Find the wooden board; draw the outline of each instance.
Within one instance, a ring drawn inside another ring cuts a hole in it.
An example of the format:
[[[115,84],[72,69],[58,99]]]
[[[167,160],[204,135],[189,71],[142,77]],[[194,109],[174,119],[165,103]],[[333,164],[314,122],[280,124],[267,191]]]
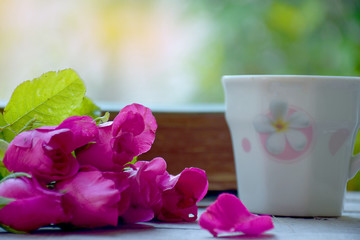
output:
[[[232,190],[236,189],[236,178],[230,134],[224,117],[224,113],[158,113],[154,112],[158,125],[155,142],[149,152],[142,155],[139,159],[150,160],[155,157],[161,156],[168,162],[168,171],[175,175],[181,172],[185,167],[197,167],[203,169],[207,172],[209,183],[209,190]]]

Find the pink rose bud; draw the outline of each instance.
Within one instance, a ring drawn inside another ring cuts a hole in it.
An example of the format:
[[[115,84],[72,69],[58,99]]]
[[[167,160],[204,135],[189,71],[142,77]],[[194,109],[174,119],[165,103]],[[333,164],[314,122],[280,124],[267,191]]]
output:
[[[68,221],[69,217],[64,212],[61,203],[63,194],[42,188],[35,178],[21,177],[16,178],[11,178],[6,180],[0,184],[0,197],[7,198],[12,201],[0,209],[0,223],[15,230],[29,232],[50,224],[57,224],[63,222]]]
[[[74,116],[66,119],[58,126],[48,126],[25,132],[18,134],[10,144],[4,158],[4,163],[9,171],[20,172],[25,172],[30,174],[47,183],[67,178],[72,176],[77,173],[79,166],[78,162],[72,154],[75,149],[95,140],[98,135],[98,129],[93,119],[87,116]]]
[[[133,104],[125,107],[121,110],[119,114],[115,117],[112,131],[113,139],[113,147],[116,151],[118,155],[117,157],[126,159],[130,162],[134,157],[146,152],[150,149],[155,139],[155,133],[157,128],[157,124],[155,118],[152,114],[151,110],[139,104]],[[125,146],[127,147],[123,147],[124,143],[126,143]]]
[[[204,171],[200,169],[196,168],[191,168],[183,170],[179,175],[172,177],[166,188],[162,194],[162,199],[163,205],[161,209],[157,214],[158,220],[174,222],[185,221],[191,222],[196,220],[197,218],[198,209],[196,204],[206,195],[208,188],[208,182],[207,177]]]
[[[4,164],[9,171],[20,172],[25,172],[30,174],[42,181],[46,183],[63,179],[73,176],[79,170],[79,164],[71,152],[74,150],[74,136],[70,129],[61,129],[39,128],[37,129],[21,133],[15,137],[13,141],[10,143],[3,160]]]
[[[111,171],[122,170],[124,165],[125,164],[133,160],[133,158],[149,150],[155,139],[155,133],[157,126],[156,121],[150,109],[138,104],[132,104],[123,108],[115,118],[113,122],[109,122],[99,125],[99,135],[95,142],[76,151],[76,155],[81,165],[91,165],[103,171]]]

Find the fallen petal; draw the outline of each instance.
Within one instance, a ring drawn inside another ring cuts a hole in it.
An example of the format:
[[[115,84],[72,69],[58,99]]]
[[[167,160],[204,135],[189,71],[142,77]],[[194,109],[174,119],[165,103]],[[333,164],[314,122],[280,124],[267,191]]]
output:
[[[259,235],[266,231],[270,230],[274,227],[270,216],[260,216],[250,213],[242,203],[236,196],[227,193],[223,193],[218,197],[216,201],[207,208],[205,212],[201,215],[199,220],[199,224],[202,228],[207,230],[211,233],[216,237],[221,233],[226,233],[241,232],[248,235]]]

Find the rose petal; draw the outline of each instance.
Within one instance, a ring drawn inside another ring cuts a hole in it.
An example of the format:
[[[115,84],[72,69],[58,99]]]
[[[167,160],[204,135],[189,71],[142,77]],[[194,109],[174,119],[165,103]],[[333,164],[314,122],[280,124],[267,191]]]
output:
[[[130,198],[129,189],[130,183],[129,178],[130,174],[127,172],[122,171],[120,172],[103,172],[103,176],[108,179],[111,179],[115,184],[117,190],[119,191],[120,195],[120,200],[118,203],[118,215],[120,216],[129,208],[130,204]]]
[[[163,158],[159,157],[156,158],[155,158],[149,162],[145,161],[139,161],[135,163],[135,167],[138,168],[140,172],[142,171],[144,172],[142,176],[144,176],[144,174],[149,175],[150,179],[152,174],[154,176],[164,174],[166,171],[167,166],[166,162]],[[138,179],[140,180],[140,175],[138,175]]]
[[[46,145],[52,148],[56,149],[60,149],[65,153],[70,153],[75,150],[74,137],[73,132],[69,129],[56,129],[51,131],[45,132],[41,135],[36,135],[36,138],[37,137],[44,141]],[[36,128],[35,131],[37,131]]]
[[[145,130],[150,130],[155,132],[156,128],[157,130],[157,125],[156,120],[152,113],[150,109],[140,104],[132,104],[126,106],[121,110],[119,115],[114,119],[114,122],[116,118],[117,118],[121,119],[123,116],[121,114],[129,112],[138,113],[143,117],[145,124]],[[118,132],[118,130],[116,128],[114,131]]]
[[[137,206],[138,207],[134,207],[130,206],[121,216],[122,220],[127,223],[131,223],[146,222],[152,220],[154,217],[154,213],[153,209],[145,207]]]
[[[196,168],[188,168],[183,170],[180,174],[179,178],[175,186],[177,190],[181,191],[181,192],[189,194],[192,198],[196,199],[196,202],[200,201],[206,194],[208,189],[208,182],[206,174],[204,170]]]
[[[95,140],[98,134],[98,130],[94,120],[91,117],[87,116],[73,116],[64,120],[57,128],[58,129],[70,129],[74,136],[74,143],[75,147],[73,148],[77,148],[87,144],[88,143]]]
[[[140,113],[131,111],[125,111],[129,108],[125,108],[120,111],[120,113],[115,117],[114,122],[115,122],[113,130],[114,135],[116,135],[120,130],[126,132],[130,132],[134,134],[132,135],[138,135],[142,133],[145,129],[145,124],[143,116]]]
[[[157,126],[155,118],[152,114],[150,109],[143,106],[139,104],[132,104],[123,108],[115,118],[113,126],[113,131],[112,133],[114,137],[119,137],[124,134],[131,134],[131,141],[128,140],[128,144],[132,145],[118,147],[114,146],[114,147],[119,154],[123,153],[124,157],[128,151],[128,157],[131,161],[132,158],[148,151],[153,143],[155,138],[155,133]],[[129,139],[129,136],[126,137]],[[118,150],[121,149],[121,152]]]
[[[32,147],[32,143],[33,135],[35,132],[36,131],[25,131],[15,137],[11,142],[12,145],[17,147],[24,148],[30,148]]]
[[[99,134],[97,140],[96,138],[96,143],[92,143],[76,150],[76,156],[80,164],[85,166],[90,165],[95,167],[100,170],[105,171],[117,171],[123,169],[123,162],[114,162],[114,154],[110,144],[110,140],[112,137],[111,133],[113,121],[110,121],[99,125],[98,128]]]
[[[136,162],[132,169],[128,169],[127,171],[130,175],[129,179],[130,185],[128,189],[131,200],[130,208],[121,216],[124,221],[128,223],[133,223],[151,220],[154,216],[155,212],[159,211],[162,205],[162,194],[163,184],[168,182],[170,176],[166,171],[166,163],[164,159],[160,158],[154,158],[151,162],[141,161]]]
[[[163,206],[160,211],[156,214],[158,219],[162,221],[169,221],[173,222],[186,221],[191,222],[196,220],[198,211],[196,204],[198,202],[206,195],[208,188],[208,184],[207,177],[204,171],[200,169],[196,168],[190,168],[184,170],[178,175],[170,179],[167,189],[163,192],[162,197]]]
[[[77,175],[71,178],[61,181],[56,184],[56,190],[65,192],[63,205],[66,212],[71,213],[72,217],[70,223],[78,227],[93,228],[107,226],[109,225],[116,226],[118,221],[118,203],[120,200],[120,193],[116,186],[115,182],[108,178],[105,178],[101,172],[94,168],[90,167],[82,167]]]
[[[128,132],[125,132],[115,137],[110,140],[110,146],[113,152],[113,161],[119,163],[123,165],[133,160],[134,157],[139,155],[143,152],[140,149],[138,142],[136,138],[133,134]]]
[[[260,216],[251,214],[237,197],[231,194],[225,193],[220,194],[216,201],[208,207],[204,213],[200,216],[199,223],[201,227],[207,230],[211,233],[216,237],[220,233],[243,232],[245,234],[258,235],[273,228],[272,220],[270,216]]]

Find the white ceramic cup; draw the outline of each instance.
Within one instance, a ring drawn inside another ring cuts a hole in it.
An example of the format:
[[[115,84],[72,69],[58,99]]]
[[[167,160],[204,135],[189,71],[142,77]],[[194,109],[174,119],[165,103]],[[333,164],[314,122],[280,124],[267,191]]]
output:
[[[225,92],[226,112],[225,116],[231,133],[235,162],[239,197],[248,209],[253,213],[283,216],[341,216],[344,196],[347,180],[353,177],[360,168],[360,155],[353,156],[353,147],[357,131],[360,126],[360,77],[304,76],[262,75],[224,76],[222,80]]]

